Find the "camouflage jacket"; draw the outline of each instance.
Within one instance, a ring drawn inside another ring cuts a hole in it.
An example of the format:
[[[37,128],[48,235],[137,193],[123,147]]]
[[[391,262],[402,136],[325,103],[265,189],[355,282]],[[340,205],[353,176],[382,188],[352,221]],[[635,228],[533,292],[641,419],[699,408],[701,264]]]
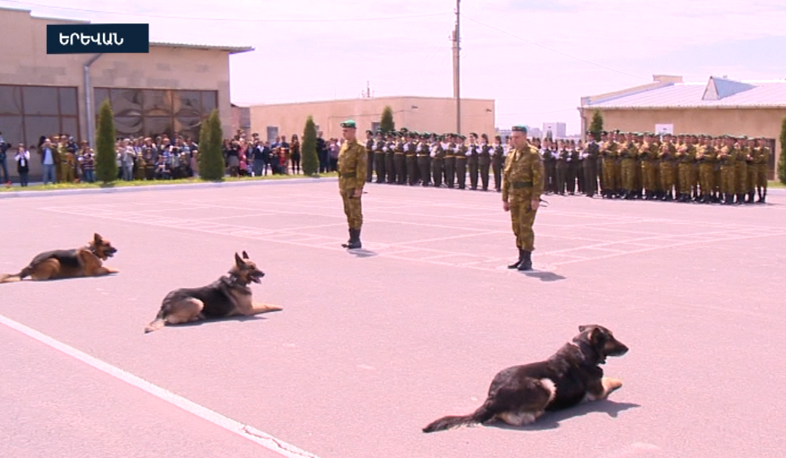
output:
[[[338,158],[339,188],[343,191],[353,189],[362,189],[365,183],[367,164],[368,161],[366,148],[356,141],[346,141],[341,147]]]
[[[507,202],[510,197],[522,199],[539,199],[543,191],[543,183],[544,169],[543,160],[536,148],[528,144],[523,148],[512,151],[506,158],[502,179],[502,200]]]

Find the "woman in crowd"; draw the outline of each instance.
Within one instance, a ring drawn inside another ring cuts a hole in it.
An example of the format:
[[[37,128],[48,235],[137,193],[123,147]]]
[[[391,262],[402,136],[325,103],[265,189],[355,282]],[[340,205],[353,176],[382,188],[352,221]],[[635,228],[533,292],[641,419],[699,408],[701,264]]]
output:
[[[292,170],[293,174],[299,174],[300,172],[301,157],[300,144],[297,134],[293,134],[292,137],[290,146],[291,154]]]

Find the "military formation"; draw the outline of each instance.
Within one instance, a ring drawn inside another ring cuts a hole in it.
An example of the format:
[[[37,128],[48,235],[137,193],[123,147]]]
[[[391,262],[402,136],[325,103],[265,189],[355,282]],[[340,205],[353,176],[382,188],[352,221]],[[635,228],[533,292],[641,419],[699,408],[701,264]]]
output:
[[[588,132],[587,143],[570,140],[532,139],[532,146],[538,149],[544,164],[544,193],[562,195],[584,194],[592,198],[597,194],[608,199],[631,199],[728,204],[765,203],[771,151],[765,139],[740,136],[681,135],[612,131],[599,133],[599,142]],[[469,137],[455,133],[441,134],[402,130],[389,133],[366,131],[367,168],[366,182],[430,186],[489,191],[491,177],[495,191],[501,192],[503,165],[512,147],[509,140],[496,135],[491,142],[487,134],[470,133]]]

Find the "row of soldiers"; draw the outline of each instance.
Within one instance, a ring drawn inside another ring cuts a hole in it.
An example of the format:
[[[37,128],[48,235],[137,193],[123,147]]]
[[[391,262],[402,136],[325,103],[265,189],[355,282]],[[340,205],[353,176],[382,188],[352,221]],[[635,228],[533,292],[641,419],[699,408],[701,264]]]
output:
[[[376,183],[403,184],[467,189],[467,176],[469,176],[469,189],[487,191],[489,187],[490,173],[493,174],[495,190],[500,192],[502,183],[502,170],[508,149],[499,136],[495,136],[493,144],[485,133],[479,136],[475,133],[470,133],[470,142],[466,144],[467,136],[451,133],[439,135],[435,133],[410,131],[404,127],[401,130],[387,133],[367,131],[366,149],[368,156],[366,182],[372,182],[376,171]]]
[[[588,132],[588,143],[534,139],[533,144],[541,153],[544,163],[544,191],[548,194],[574,194],[577,187],[579,192],[592,198],[598,191],[603,198],[612,198],[731,204],[753,203],[757,193],[759,202],[765,202],[771,152],[764,138],[753,139],[743,136],[678,135],[613,131],[600,133],[600,143]],[[497,135],[491,143],[487,134],[470,133],[468,145],[466,136],[451,133],[440,135],[428,132],[420,133],[403,128],[399,131],[387,133],[367,131],[367,181],[372,182],[376,171],[377,183],[392,183],[465,189],[468,174],[470,189],[488,190],[490,173],[493,173],[495,190],[501,190],[501,172],[510,147]]]
[[[771,152],[764,137],[754,139],[744,136],[681,135],[626,132],[601,132],[600,144],[591,139],[584,150],[590,160],[597,154],[600,164],[600,183],[602,195],[607,198],[658,200],[668,201],[733,204],[752,203],[758,193],[758,202],[764,203],[766,198],[768,171]]]

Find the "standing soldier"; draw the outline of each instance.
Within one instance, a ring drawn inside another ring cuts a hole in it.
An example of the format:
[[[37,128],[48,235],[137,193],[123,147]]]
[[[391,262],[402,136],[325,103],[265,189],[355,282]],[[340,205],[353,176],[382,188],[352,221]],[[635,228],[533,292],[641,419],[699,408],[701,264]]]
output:
[[[603,197],[610,199],[614,197],[617,193],[618,187],[617,180],[615,174],[615,163],[617,160],[617,150],[619,145],[615,142],[612,134],[602,145],[600,149],[601,159],[602,157],[603,189]]]
[[[480,151],[478,160],[481,185],[483,191],[487,191],[489,184],[489,169],[491,162],[492,149],[488,142],[488,137],[486,133],[481,134]]]
[[[468,160],[467,164],[469,169],[470,183],[472,190],[477,190],[479,169],[479,162],[480,148],[478,144],[478,137],[477,133],[473,132],[470,135],[470,144],[468,150]]]
[[[621,186],[624,198],[630,200],[637,196],[636,181],[636,173],[639,168],[637,164],[638,148],[634,142],[634,134],[629,132],[624,135],[624,139],[619,148],[619,153],[621,160]]]
[[[715,149],[712,145],[708,136],[702,134],[701,139],[701,145],[697,150],[696,157],[699,171],[700,191],[701,193],[699,202],[705,204],[712,203],[713,199],[713,194],[715,186],[714,181],[714,169],[717,161]]]
[[[421,140],[418,145],[417,159],[417,163],[419,170],[419,175],[422,182],[422,186],[426,187],[429,186],[431,173],[430,166],[430,144],[429,146],[430,133],[426,132],[421,136]]]
[[[354,120],[348,120],[341,123],[343,137],[345,141],[342,145],[338,156],[339,188],[343,203],[344,211],[348,221],[350,238],[346,244],[341,245],[345,248],[352,249],[361,248],[360,234],[363,220],[361,202],[364,180],[363,173],[366,169],[367,153],[362,145],[357,142],[356,135],[356,124]]]
[[[677,149],[679,193],[678,202],[691,202],[692,181],[694,164],[696,162],[697,152],[691,136],[686,136],[684,140],[686,142]]]
[[[756,170],[756,186],[758,193],[758,203],[765,203],[768,183],[769,163],[771,152],[769,148],[766,144],[766,140],[764,137],[760,137],[758,141],[759,149],[760,151],[753,166]]]
[[[435,133],[435,140],[431,143],[430,152],[432,171],[432,176],[435,187],[441,187],[442,185],[444,170],[444,162],[445,152],[443,145],[444,136],[437,137]]]
[[[720,163],[721,183],[721,192],[725,199],[723,202],[726,205],[733,205],[735,192],[735,166],[736,154],[734,144],[734,138],[727,135],[724,137],[726,145],[719,151],[718,158]]]
[[[407,139],[408,131],[406,128],[402,128],[395,148],[394,157],[394,166],[396,181],[397,184],[405,184],[406,172],[405,153],[408,148],[408,143]]]
[[[650,155],[650,143],[651,137],[649,133],[646,133],[643,142],[638,147],[638,154],[641,161],[641,167],[642,185],[645,195],[645,200],[653,200],[655,197],[655,189],[654,176],[653,172],[654,168],[653,158]]]
[[[388,139],[386,143],[385,156],[385,161],[386,183],[391,184],[395,183],[394,155],[395,153],[396,143],[398,136],[398,132],[394,131],[388,134]]]
[[[574,140],[570,140],[568,148],[566,162],[567,171],[566,175],[567,191],[569,195],[574,195],[576,189],[577,181],[579,154]]]
[[[674,163],[681,159],[680,152],[672,142],[672,135],[667,133],[664,137],[664,141],[660,146],[658,154],[659,166],[660,187],[663,195],[661,199],[664,201],[670,201],[674,200],[673,195],[673,188],[675,187],[676,175],[676,168],[683,167]],[[677,190],[678,196],[677,201],[682,202],[682,191],[679,187]]]
[[[496,135],[494,144],[492,146],[493,151],[492,156],[492,170],[494,175],[495,185],[495,189],[497,192],[501,192],[502,177],[501,173],[506,154],[506,147],[502,142],[501,135]]]
[[[527,140],[527,129],[523,126],[513,126],[511,136],[513,148],[506,160],[503,176],[502,194],[503,210],[511,213],[512,226],[519,254],[518,260],[507,267],[523,271],[532,270],[531,254],[534,249],[534,236],[533,225],[543,189],[543,162],[538,150],[529,144]]]
[[[443,147],[445,150],[445,159],[444,163],[445,169],[445,180],[448,188],[454,188],[455,176],[455,155],[456,147],[454,134],[446,134],[448,140],[447,144]]]
[[[556,193],[556,159],[558,152],[556,146],[557,143],[553,140],[548,140],[550,141],[544,142],[544,146],[541,151],[544,163],[544,192],[547,194]]]
[[[467,164],[468,155],[470,154],[469,150],[464,143],[466,138],[464,135],[458,134],[459,143],[456,147],[455,155],[456,161],[456,176],[459,189],[465,189],[466,180]]]
[[[417,148],[419,141],[418,141],[420,134],[413,130],[409,135],[408,148],[405,153],[406,165],[406,171],[409,185],[411,186],[417,183],[417,164],[416,160]]]
[[[747,194],[745,202],[748,203],[755,203],[757,171],[756,163],[761,152],[756,141],[752,138],[747,141],[748,145],[748,154],[746,158],[746,168],[747,172],[746,181],[746,190]]]
[[[747,166],[746,160],[748,155],[747,137],[743,136],[740,136],[735,147],[735,182],[736,204],[740,204],[744,203],[746,190]]]
[[[385,173],[385,152],[386,145],[385,134],[381,131],[377,131],[376,136],[376,140],[374,146],[374,153],[373,160],[377,178],[376,183],[384,183],[386,178]]]
[[[555,174],[556,172],[555,181],[555,192],[560,195],[565,195],[566,187],[566,182],[568,162],[570,158],[570,154],[567,148],[566,142],[562,140],[558,140],[558,149],[556,153],[555,164]]]
[[[597,142],[594,134],[590,132],[589,135],[589,142],[585,147],[583,154],[584,154],[584,191],[588,197],[593,197],[597,191],[598,177],[597,162],[600,152],[600,148]]]
[[[371,129],[366,131],[367,138],[366,143],[367,157],[367,161],[366,182],[372,182],[373,178],[374,152],[374,148],[375,142],[373,132]]]

